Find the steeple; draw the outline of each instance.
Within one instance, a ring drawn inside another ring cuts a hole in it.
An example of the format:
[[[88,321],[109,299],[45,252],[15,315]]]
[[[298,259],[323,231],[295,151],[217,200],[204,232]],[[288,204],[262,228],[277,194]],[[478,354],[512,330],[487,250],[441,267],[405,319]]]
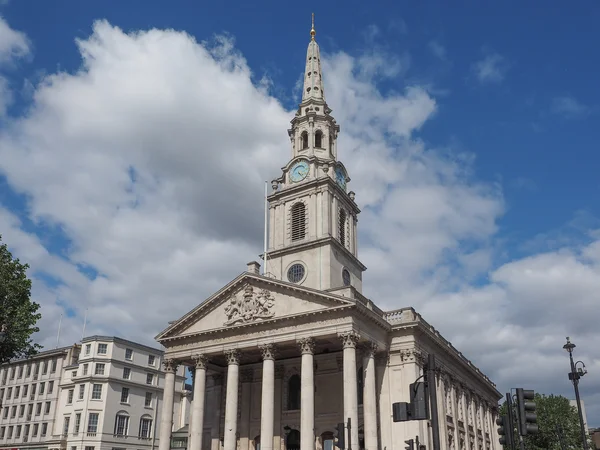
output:
[[[310,99],[325,100],[323,88],[319,46],[315,39],[316,31],[314,25],[314,12],[312,15],[311,40],[308,45],[305,71],[304,86],[302,98],[302,103],[303,103]]]

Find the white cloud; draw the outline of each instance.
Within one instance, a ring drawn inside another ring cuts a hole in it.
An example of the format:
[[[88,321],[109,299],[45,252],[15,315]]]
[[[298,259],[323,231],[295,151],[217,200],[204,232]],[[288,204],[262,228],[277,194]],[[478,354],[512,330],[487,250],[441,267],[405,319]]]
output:
[[[0,70],[9,68],[13,65],[15,61],[28,55],[30,51],[30,45],[26,35],[11,28],[1,15],[0,18]],[[0,118],[4,117],[7,111],[8,106],[13,102],[13,95],[7,78],[0,73]]]
[[[17,257],[30,262],[33,274],[47,274],[62,283],[47,285],[42,275],[35,275],[34,296],[42,305],[42,343],[54,346],[57,320],[65,305],[76,313],[63,319],[63,345],[79,339],[85,307],[89,308],[87,332],[112,334],[147,342],[171,320],[180,316],[245,269],[245,263],[261,252],[263,181],[272,179],[289,157],[288,124],[293,114],[268,95],[268,75],[253,85],[251,70],[228,36],[199,44],[183,32],[152,30],[128,34],[100,20],[89,38],[76,41],[82,56],[82,68],[74,73],[54,73],[36,85],[30,112],[0,131],[0,169],[13,189],[28,196],[28,214],[35,224],[54,227],[70,240],[65,257],[47,251],[48,243],[29,233],[13,213],[0,209],[0,230]],[[385,308],[413,305],[505,390],[520,384],[537,390],[570,392],[565,376],[566,360],[561,351],[563,336],[571,335],[588,366],[600,366],[600,351],[589,343],[600,340],[593,307],[600,277],[600,232],[590,233],[588,244],[561,248],[498,266],[494,237],[504,206],[501,187],[474,179],[470,156],[427,147],[417,134],[435,115],[438,104],[427,90],[415,84],[384,95],[376,86],[381,79],[392,80],[404,69],[401,63],[385,67],[388,57],[376,52],[357,56],[323,53],[327,99],[342,130],[339,143],[340,155],[352,175],[351,186],[361,207],[361,259],[366,263],[365,294]],[[600,398],[585,397],[589,417],[600,417]],[[78,270],[78,265],[94,267],[100,275],[91,281]],[[585,395],[599,382],[586,380]]]
[[[551,107],[551,111],[568,119],[572,119],[583,118],[589,115],[591,109],[573,97],[571,96],[561,96],[553,99]]]
[[[441,44],[438,42],[434,40],[433,40],[429,42],[428,47],[432,54],[441,60],[445,61],[447,58],[447,51],[445,47]]]
[[[509,69],[509,65],[506,58],[497,53],[486,54],[484,58],[476,62],[472,66],[472,70],[474,73],[477,80],[481,83],[498,83],[504,80],[506,73]]]

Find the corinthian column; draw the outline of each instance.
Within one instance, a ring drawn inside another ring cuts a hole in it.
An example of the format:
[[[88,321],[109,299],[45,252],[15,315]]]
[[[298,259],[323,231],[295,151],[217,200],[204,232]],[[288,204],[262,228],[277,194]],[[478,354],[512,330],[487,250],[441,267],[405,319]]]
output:
[[[170,450],[171,435],[173,424],[173,414],[175,385],[175,378],[177,367],[177,362],[171,358],[163,361],[165,372],[165,385],[163,395],[162,410],[159,437],[159,445],[158,450]]]
[[[227,377],[226,396],[224,434],[224,450],[236,450],[237,442],[237,423],[238,401],[239,369],[239,360],[240,354],[237,349],[224,351],[228,362]]]
[[[314,340],[311,337],[303,338],[298,341],[302,353],[301,362],[301,431],[300,450],[314,450],[315,446],[314,415]]]
[[[353,449],[359,449],[358,424],[358,408],[356,351],[356,347],[359,337],[356,332],[352,331],[340,334],[343,344],[343,366],[344,412],[344,423],[349,417],[351,420],[351,433],[346,442],[350,442]]]
[[[192,411],[190,427],[190,439],[188,447],[189,450],[202,450],[202,438],[204,423],[205,383],[206,385],[206,366],[207,360],[206,356],[201,354],[194,357],[195,366],[194,379],[194,388],[192,406]]]
[[[364,378],[363,389],[363,406],[364,428],[365,450],[378,450],[377,421],[376,377],[375,370],[375,353],[377,350],[377,344],[371,343],[366,346],[363,361]]]
[[[274,395],[275,387],[275,364],[274,353],[275,349],[273,344],[266,344],[259,347],[262,353],[263,361],[262,389],[261,412],[261,430],[260,434],[261,450],[273,450],[274,430],[274,403],[275,399]]]

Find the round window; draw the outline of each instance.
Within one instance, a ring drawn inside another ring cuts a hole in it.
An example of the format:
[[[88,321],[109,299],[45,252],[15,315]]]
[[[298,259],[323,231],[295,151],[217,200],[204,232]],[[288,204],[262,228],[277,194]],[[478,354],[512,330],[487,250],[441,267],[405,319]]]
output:
[[[287,276],[289,281],[293,283],[299,283],[304,278],[305,272],[305,268],[302,264],[296,263],[298,264],[294,264],[288,269]]]
[[[344,286],[350,286],[351,284],[351,277],[349,272],[347,269],[343,269],[342,276]]]

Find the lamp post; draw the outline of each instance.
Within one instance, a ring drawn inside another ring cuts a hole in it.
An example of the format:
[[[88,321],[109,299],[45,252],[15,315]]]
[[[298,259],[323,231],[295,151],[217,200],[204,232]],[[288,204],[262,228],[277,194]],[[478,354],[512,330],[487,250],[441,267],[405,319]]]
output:
[[[567,343],[562,347],[569,353],[570,359],[571,371],[569,372],[568,377],[573,383],[575,392],[576,400],[580,423],[582,440],[583,449],[588,450],[588,445],[580,399],[578,384],[579,384],[579,379],[586,374],[585,364],[581,361],[574,362],[572,353],[576,345],[571,342],[569,337],[567,337]]]

